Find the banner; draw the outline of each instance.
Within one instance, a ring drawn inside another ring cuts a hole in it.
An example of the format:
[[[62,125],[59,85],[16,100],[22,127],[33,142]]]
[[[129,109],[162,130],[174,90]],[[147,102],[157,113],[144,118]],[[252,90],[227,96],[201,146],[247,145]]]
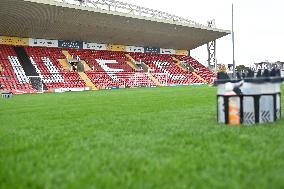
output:
[[[76,41],[64,40],[58,40],[58,47],[65,48],[71,48],[82,49],[83,47],[83,42]]]
[[[187,56],[189,55],[189,51],[185,50],[178,50],[174,51],[177,52],[174,54],[178,55]]]
[[[161,48],[160,50],[160,54],[175,54],[176,53],[174,49],[165,49]]]
[[[34,46],[49,47],[58,47],[58,40],[53,40],[39,39],[35,39],[29,38],[29,46]]]
[[[113,51],[125,51],[125,46],[123,45],[117,45],[109,44],[107,48],[108,50]]]
[[[155,53],[159,54],[160,52],[160,48],[154,47],[144,47],[144,53]]]
[[[28,46],[29,42],[29,39],[27,38],[11,37],[4,36],[0,36],[0,44],[12,45],[19,46]]]
[[[127,47],[125,48],[127,52],[135,52],[144,53],[144,47],[129,46],[125,46]]]
[[[107,45],[105,44],[91,43],[84,42],[83,45],[83,49],[87,49],[98,50],[107,50]]]

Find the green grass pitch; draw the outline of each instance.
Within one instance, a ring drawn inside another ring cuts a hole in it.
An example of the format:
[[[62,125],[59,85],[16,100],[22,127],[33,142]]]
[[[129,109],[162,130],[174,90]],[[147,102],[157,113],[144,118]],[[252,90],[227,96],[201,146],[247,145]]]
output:
[[[9,100],[0,99],[0,189],[52,189],[59,188],[65,189],[92,188],[103,189],[118,188],[122,189],[157,188],[167,189],[208,188],[250,188],[263,188],[284,189],[284,120],[262,126],[244,127],[232,127],[216,124],[216,87],[200,86],[202,87],[180,87],[146,88],[118,90],[108,90],[54,94],[18,95]]]

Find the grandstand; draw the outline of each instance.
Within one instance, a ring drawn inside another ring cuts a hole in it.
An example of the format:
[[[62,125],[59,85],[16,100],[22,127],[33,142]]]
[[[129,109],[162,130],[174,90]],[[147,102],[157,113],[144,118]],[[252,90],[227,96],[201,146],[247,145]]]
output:
[[[2,0],[0,4],[0,59],[0,83],[1,90],[17,93],[27,93],[61,91],[74,91],[147,86],[188,85],[198,83],[211,83],[216,79],[215,74],[190,56],[190,50],[229,34],[229,31],[204,26],[193,21],[162,12],[112,0],[104,1],[84,0],[86,1],[64,0]]]
[[[220,188],[284,188],[284,150],[284,119],[260,126],[234,126],[230,127],[217,123],[216,101],[219,105],[226,100],[221,101],[216,98],[217,88],[202,84],[214,82],[216,74],[190,55],[190,50],[228,35],[229,31],[208,27],[187,19],[159,11],[111,0],[0,0],[0,95],[0,138],[0,189],[18,189],[50,188],[71,189],[77,188],[90,189],[125,189]],[[195,3],[188,3],[188,11],[194,9]],[[247,99],[249,108],[254,104],[253,99]],[[270,90],[276,90],[275,85],[267,84]],[[283,102],[284,98],[275,98],[277,103]],[[53,93],[52,92],[83,91],[79,92]],[[233,97],[233,103],[238,99],[247,100]],[[12,94],[37,93],[25,95]],[[106,89],[132,88],[117,90]]]

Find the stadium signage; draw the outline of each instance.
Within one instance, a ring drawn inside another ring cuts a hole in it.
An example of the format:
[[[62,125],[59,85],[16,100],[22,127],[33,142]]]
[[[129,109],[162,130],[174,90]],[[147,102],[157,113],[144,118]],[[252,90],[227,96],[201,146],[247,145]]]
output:
[[[58,40],[58,47],[65,48],[71,48],[82,49],[83,47],[83,42],[77,41],[62,40]]]
[[[107,50],[107,45],[105,44],[91,43],[84,42],[83,45],[83,49],[87,49],[98,50]]]
[[[188,56],[189,55],[189,51],[185,50],[176,50],[176,54],[175,52],[176,55]]]
[[[161,48],[160,50],[160,54],[175,54],[175,50],[173,49],[165,49]]]
[[[28,46],[49,47],[70,48],[81,49],[102,50],[118,51],[135,52],[145,53],[166,54],[171,54],[187,56],[189,55],[189,51],[187,50],[181,50],[167,49],[155,47],[149,47],[127,46],[121,45],[107,44],[93,43],[77,41],[65,40],[40,39],[26,38],[12,37],[4,36],[0,36],[0,44],[12,45],[19,46]]]
[[[268,70],[274,69],[278,69],[282,70],[283,69],[283,65],[281,64],[284,64],[280,62],[278,63],[269,63],[263,62],[265,63],[255,63],[255,65],[251,66],[250,69],[256,72],[256,71],[261,70],[269,69]]]
[[[53,40],[39,39],[35,39],[29,38],[29,46],[35,46],[50,47],[58,47],[58,40]]]
[[[109,44],[107,48],[107,50],[114,51],[125,51],[125,46],[123,45],[119,45]]]
[[[144,53],[144,47],[129,46],[126,46],[125,50],[126,48],[126,52],[137,52]]]
[[[155,53],[159,54],[160,52],[160,48],[154,47],[144,47],[144,52],[147,53]]]
[[[11,37],[4,36],[0,36],[0,44],[10,45],[21,46],[26,46],[30,45],[28,43],[28,38]]]

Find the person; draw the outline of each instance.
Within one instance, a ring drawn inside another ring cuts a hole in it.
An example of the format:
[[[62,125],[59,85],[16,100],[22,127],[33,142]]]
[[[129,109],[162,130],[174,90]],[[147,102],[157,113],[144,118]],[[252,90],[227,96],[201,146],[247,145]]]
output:
[[[80,59],[80,58],[77,54],[76,59],[79,63]]]

